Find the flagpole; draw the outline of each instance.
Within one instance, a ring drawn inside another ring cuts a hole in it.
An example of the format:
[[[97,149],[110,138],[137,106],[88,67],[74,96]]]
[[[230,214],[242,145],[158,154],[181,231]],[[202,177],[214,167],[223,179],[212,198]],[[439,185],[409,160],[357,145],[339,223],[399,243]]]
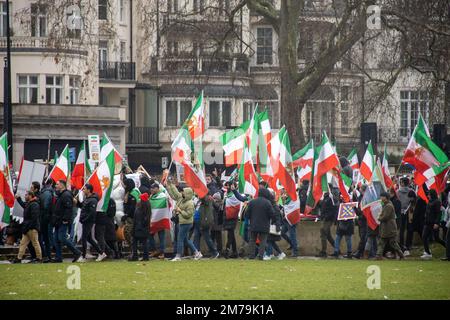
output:
[[[167,168],[169,175],[170,173],[170,171],[173,163],[173,159],[172,159],[168,168],[168,170]],[[165,179],[160,182],[163,184],[167,178],[166,176]]]

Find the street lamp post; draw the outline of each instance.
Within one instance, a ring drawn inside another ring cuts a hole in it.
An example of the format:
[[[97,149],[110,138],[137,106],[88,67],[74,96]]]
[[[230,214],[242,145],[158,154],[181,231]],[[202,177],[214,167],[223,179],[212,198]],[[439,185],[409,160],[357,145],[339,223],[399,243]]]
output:
[[[7,0],[6,3],[6,25],[7,47],[7,52],[5,60],[4,69],[4,101],[3,105],[4,109],[3,118],[3,132],[7,132],[8,146],[9,144],[8,155],[8,160],[12,161],[13,150],[12,137],[12,109],[11,86],[11,57],[10,22],[9,1]]]

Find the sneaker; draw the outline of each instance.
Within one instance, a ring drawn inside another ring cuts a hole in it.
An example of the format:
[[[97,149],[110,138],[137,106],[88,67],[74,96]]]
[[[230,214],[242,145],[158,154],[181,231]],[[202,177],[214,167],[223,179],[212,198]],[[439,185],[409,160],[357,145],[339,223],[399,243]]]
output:
[[[72,261],[72,263],[74,263],[78,261],[78,260],[81,256],[81,254],[76,254],[78,255],[74,255],[74,257]]]
[[[268,261],[271,260],[271,256],[264,255],[263,259],[264,261]]]
[[[165,254],[164,253],[160,253],[158,257],[158,259],[163,259],[161,260],[165,259]]]
[[[199,250],[194,256],[194,260],[200,260],[203,256],[201,252]]]
[[[283,252],[281,252],[277,257],[278,260],[283,260],[286,256],[287,255]]]
[[[160,252],[158,251],[154,251],[150,253],[150,257],[155,258],[159,256],[160,254]]]
[[[386,254],[386,258],[392,259],[395,258],[395,255],[390,252],[387,252]]]
[[[94,259],[97,257],[91,254],[87,253],[85,257],[87,259]]]
[[[97,262],[101,262],[103,260],[107,257],[106,253],[101,253],[103,254],[100,254],[96,260]]]
[[[404,256],[406,257],[411,255],[409,250],[405,250],[403,253]]]
[[[212,256],[211,259],[217,259],[219,256],[220,255],[218,251],[217,253]]]
[[[87,261],[86,258],[85,258],[81,256],[80,257],[76,262],[79,263],[85,263]]]
[[[176,256],[169,261],[181,261],[181,258],[178,256]]]
[[[432,254],[424,253],[420,258],[424,260],[428,260],[432,259]]]
[[[439,260],[443,261],[450,261],[450,258],[444,257]]]

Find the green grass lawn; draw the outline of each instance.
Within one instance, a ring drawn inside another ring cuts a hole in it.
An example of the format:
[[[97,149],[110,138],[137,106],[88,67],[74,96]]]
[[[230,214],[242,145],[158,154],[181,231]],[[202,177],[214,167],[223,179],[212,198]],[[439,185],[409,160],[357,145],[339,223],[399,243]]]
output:
[[[186,299],[422,299],[450,299],[450,263],[436,260],[430,261],[409,260],[405,261],[386,260],[382,261],[352,260],[297,260],[269,261],[227,260],[211,260],[171,262],[167,261],[131,262],[127,261],[77,264],[81,270],[81,290],[70,290],[66,288],[67,277],[66,270],[72,264],[42,264],[0,265],[0,300],[11,299]],[[371,265],[378,265],[381,270],[381,289],[368,290],[367,285],[367,267]]]

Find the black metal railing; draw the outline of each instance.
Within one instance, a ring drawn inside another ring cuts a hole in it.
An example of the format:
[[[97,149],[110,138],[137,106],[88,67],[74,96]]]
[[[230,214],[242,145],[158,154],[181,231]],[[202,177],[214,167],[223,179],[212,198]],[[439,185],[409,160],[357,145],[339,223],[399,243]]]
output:
[[[128,143],[131,144],[143,144],[141,145],[148,144],[148,145],[155,144],[159,144],[159,138],[158,129],[155,127],[131,127],[127,129],[129,130],[128,138]]]
[[[99,78],[109,80],[135,80],[135,62],[114,62],[106,61],[99,63]]]

